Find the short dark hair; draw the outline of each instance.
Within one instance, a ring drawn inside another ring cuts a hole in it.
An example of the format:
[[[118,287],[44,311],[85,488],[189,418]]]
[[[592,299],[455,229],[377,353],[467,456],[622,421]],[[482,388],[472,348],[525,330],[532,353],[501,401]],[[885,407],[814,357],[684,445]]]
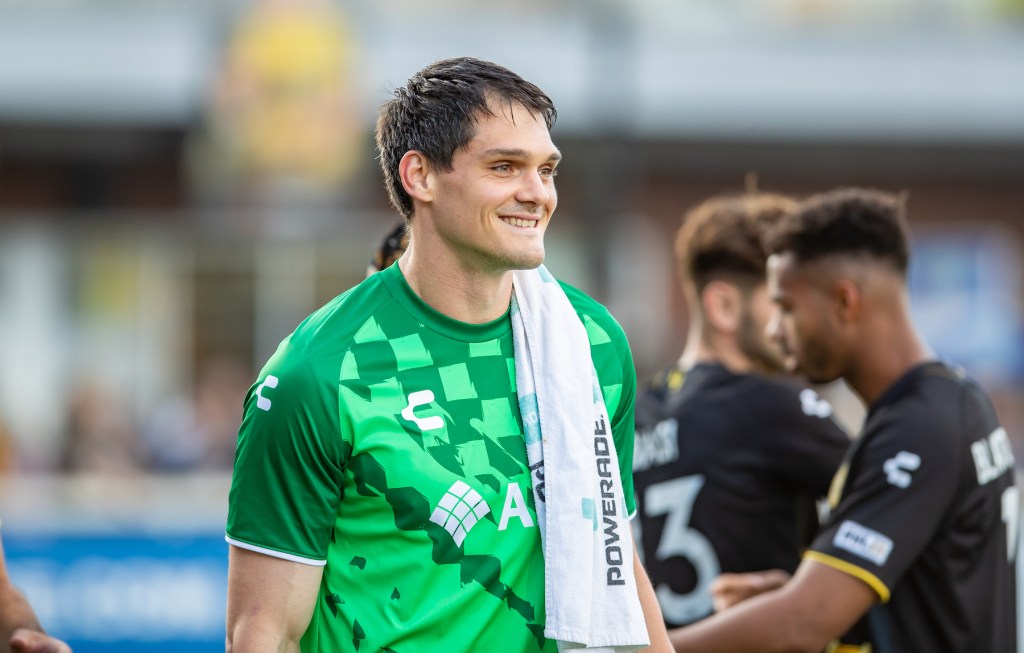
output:
[[[707,200],[687,212],[676,238],[676,256],[683,285],[699,293],[712,280],[725,279],[738,284],[749,290],[764,280],[767,255],[763,247],[763,237],[768,228],[797,206],[797,201],[785,195],[757,192],[748,192],[741,195],[715,197]]]
[[[906,274],[909,261],[908,230],[905,215],[905,196],[872,189],[854,188],[841,188],[809,197],[789,216],[770,231],[766,238],[766,246],[770,255],[790,251],[798,262],[804,263],[832,255],[866,255],[889,264],[902,275]]]
[[[519,103],[544,120],[549,130],[554,126],[557,113],[552,101],[540,88],[500,65],[468,57],[436,61],[411,77],[405,86],[395,89],[393,97],[381,106],[376,127],[376,143],[388,193],[392,204],[408,220],[413,210],[412,200],[403,188],[398,170],[401,159],[410,149],[421,153],[434,165],[448,172],[455,152],[469,143],[475,134],[475,122],[482,115],[495,115],[491,102]]]

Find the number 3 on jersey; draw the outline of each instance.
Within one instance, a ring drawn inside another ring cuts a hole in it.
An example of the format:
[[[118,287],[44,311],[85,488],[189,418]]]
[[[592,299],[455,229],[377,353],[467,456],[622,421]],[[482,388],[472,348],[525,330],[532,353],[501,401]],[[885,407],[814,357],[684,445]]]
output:
[[[714,550],[705,536],[689,526],[693,505],[704,483],[704,475],[691,475],[651,485],[644,494],[644,513],[650,517],[668,515],[655,553],[657,560],[666,560],[675,557],[682,557],[689,561],[696,573],[696,585],[688,594],[677,594],[665,582],[655,588],[661,609],[666,619],[676,623],[686,623],[707,615],[714,610],[709,586],[720,573],[720,566]]]

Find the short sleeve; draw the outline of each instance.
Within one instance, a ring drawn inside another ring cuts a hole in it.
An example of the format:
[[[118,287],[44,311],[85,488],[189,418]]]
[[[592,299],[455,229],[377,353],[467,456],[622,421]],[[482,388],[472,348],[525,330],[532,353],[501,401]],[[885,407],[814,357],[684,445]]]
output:
[[[246,396],[231,485],[226,535],[231,544],[279,557],[309,564],[324,564],[343,486],[343,471],[347,456],[339,427],[337,373],[331,375],[329,366],[290,346],[286,341],[269,361]]]
[[[635,369],[630,350],[626,346],[618,357],[622,365],[622,375],[621,392],[614,414],[609,416],[612,421],[613,438],[616,448],[624,497],[628,515],[633,516],[637,511],[634,493],[632,467],[634,451],[636,394],[637,386]]]
[[[851,463],[842,496],[827,525],[815,540],[806,556],[856,576],[871,586],[884,602],[888,599],[892,588],[928,544],[948,511],[958,484],[953,430],[956,425],[942,424],[940,420],[902,404],[900,414],[881,415],[863,436],[863,443]]]

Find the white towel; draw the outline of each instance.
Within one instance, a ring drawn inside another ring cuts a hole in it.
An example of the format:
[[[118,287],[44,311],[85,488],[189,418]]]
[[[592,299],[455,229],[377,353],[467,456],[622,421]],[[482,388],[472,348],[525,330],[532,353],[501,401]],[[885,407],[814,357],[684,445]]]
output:
[[[559,650],[634,651],[650,644],[633,572],[633,547],[610,423],[592,361],[588,337],[584,326],[558,282],[542,266],[535,270],[513,272],[512,313],[517,392],[523,421],[545,563],[546,638],[557,640]]]

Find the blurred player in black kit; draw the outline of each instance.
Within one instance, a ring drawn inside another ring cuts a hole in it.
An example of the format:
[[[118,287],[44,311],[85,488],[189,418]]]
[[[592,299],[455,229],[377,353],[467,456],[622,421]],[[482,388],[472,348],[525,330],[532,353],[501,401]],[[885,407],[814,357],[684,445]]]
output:
[[[688,212],[677,236],[676,253],[690,320],[685,350],[676,365],[656,376],[638,399],[634,473],[644,563],[652,581],[667,625],[675,628],[709,616],[713,611],[711,584],[722,573],[779,569],[782,579],[797,568],[801,554],[818,528],[816,500],[823,499],[851,441],[831,416],[830,406],[812,391],[778,374],[784,366],[780,350],[764,336],[770,309],[765,277],[766,256],[761,242],[766,228],[796,206],[795,201],[780,195],[750,192],[742,195],[712,198]]]
[[[702,622],[670,632],[677,651],[700,653],[791,651],[985,653],[1016,653],[1016,556],[1020,507],[1009,440],[983,390],[962,371],[937,361],[916,333],[910,313],[906,279],[909,251],[902,199],[875,190],[841,189],[810,198],[769,233],[768,289],[775,306],[768,329],[813,382],[844,378],[869,407],[862,433],[847,455],[830,492],[831,516],[809,549],[791,580],[764,593],[764,579],[742,591],[737,577],[733,596],[759,594]]]

